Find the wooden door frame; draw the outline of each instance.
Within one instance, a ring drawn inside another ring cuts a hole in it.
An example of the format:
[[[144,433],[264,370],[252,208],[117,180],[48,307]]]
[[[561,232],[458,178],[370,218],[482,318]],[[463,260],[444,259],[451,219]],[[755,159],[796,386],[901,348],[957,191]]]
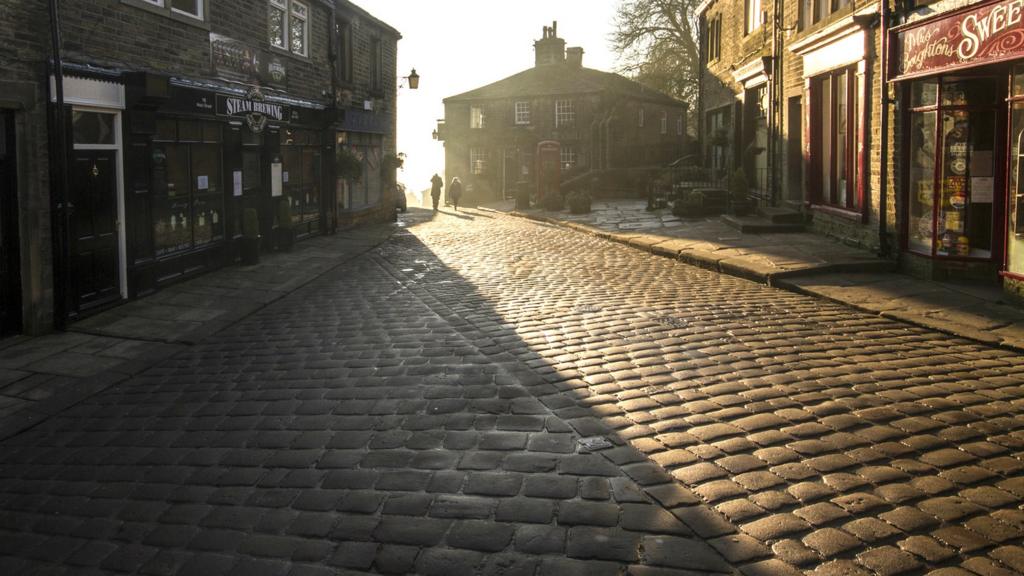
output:
[[[74,105],[71,112],[80,111],[114,115],[114,144],[72,144],[72,151],[115,151],[115,168],[117,219],[116,223],[118,268],[118,291],[120,300],[126,299],[128,294],[127,250],[126,241],[125,209],[124,157],[124,142],[122,128],[123,115],[120,109],[92,106]]]

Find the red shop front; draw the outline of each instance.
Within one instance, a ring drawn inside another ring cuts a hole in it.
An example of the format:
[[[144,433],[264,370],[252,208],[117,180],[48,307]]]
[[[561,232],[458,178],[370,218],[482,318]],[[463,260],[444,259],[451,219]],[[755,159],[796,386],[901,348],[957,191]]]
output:
[[[1004,0],[981,3],[893,28],[891,77],[900,96],[902,153],[899,175],[904,254],[909,268],[922,271],[934,278],[980,278],[1024,281],[1024,179],[1020,173],[1024,161],[1024,0]]]

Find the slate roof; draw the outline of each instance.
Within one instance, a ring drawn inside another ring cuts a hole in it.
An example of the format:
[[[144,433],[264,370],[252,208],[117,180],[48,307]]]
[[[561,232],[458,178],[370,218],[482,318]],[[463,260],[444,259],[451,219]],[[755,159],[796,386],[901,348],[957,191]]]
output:
[[[531,68],[484,86],[443,99],[445,103],[460,101],[522,98],[542,96],[611,92],[649,102],[678,106],[687,104],[637,82],[617,74],[565,64],[544,65]]]

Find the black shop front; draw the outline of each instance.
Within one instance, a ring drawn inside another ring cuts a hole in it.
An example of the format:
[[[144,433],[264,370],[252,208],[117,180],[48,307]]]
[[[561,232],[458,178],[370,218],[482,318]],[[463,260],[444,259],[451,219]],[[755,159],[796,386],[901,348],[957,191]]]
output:
[[[324,163],[333,146],[333,134],[324,131],[328,117],[322,105],[298,99],[266,94],[259,87],[143,75],[127,84],[126,179],[127,246],[129,298],[158,290],[161,286],[237,262],[245,210],[255,209],[264,251],[281,247],[279,229],[290,229],[295,240],[325,232],[333,199],[323,197],[330,189]]]
[[[981,3],[894,28],[892,39],[892,80],[899,96],[901,147],[899,178],[904,261],[909,269],[937,279],[979,279],[1003,283],[1011,289],[1024,279],[1024,174],[1024,51],[1024,0],[1002,0]]]

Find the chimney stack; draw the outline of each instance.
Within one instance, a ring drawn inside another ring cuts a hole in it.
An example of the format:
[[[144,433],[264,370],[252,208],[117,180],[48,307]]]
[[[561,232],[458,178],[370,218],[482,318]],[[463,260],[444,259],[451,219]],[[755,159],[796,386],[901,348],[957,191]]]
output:
[[[578,68],[582,68],[582,60],[584,51],[582,47],[571,47],[566,49],[566,61],[570,67]]]
[[[543,29],[542,39],[535,41],[534,45],[535,49],[535,66],[542,66],[560,64],[564,63],[566,58],[565,49],[565,41],[557,36],[557,21],[554,21],[550,27],[544,26]]]

